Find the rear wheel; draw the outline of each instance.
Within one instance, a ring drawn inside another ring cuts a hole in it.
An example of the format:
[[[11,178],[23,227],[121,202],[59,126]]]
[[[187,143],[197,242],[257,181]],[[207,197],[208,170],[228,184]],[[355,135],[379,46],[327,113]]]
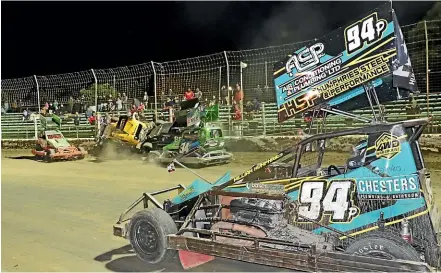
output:
[[[137,212],[132,218],[129,227],[129,240],[135,252],[140,259],[151,264],[158,264],[172,259],[176,255],[176,251],[168,249],[167,235],[176,233],[177,229],[176,225],[171,216],[161,209],[157,208],[152,208]]]
[[[394,234],[385,232],[373,232],[369,234],[361,237],[360,237],[350,244],[348,248],[346,248],[345,253],[376,258],[384,259],[389,260],[396,260],[396,259],[420,262],[421,260],[420,255],[411,245],[401,238]]]

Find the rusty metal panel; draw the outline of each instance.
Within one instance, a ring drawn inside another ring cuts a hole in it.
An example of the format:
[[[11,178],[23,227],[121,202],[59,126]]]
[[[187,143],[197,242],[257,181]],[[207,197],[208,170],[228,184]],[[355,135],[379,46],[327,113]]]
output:
[[[173,235],[168,235],[169,248],[179,250],[186,250],[203,254],[269,266],[284,268],[303,271],[333,271],[337,272],[346,271],[361,271],[366,272],[370,271],[377,272],[413,272],[417,271],[422,272],[428,272],[430,269],[427,264],[415,262],[401,261],[395,260],[395,261],[364,257],[335,252],[315,252],[314,249],[304,252],[291,252],[274,249],[237,246],[213,241],[210,239],[204,239]]]

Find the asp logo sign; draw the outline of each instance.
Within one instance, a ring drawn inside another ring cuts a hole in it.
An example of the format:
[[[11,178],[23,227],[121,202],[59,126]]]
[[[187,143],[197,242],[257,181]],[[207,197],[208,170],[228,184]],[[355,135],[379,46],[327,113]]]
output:
[[[376,140],[375,145],[376,155],[378,158],[382,157],[388,159],[390,159],[397,155],[397,154],[401,152],[401,145],[399,139],[398,141],[398,137],[388,133],[384,133]]]
[[[294,67],[298,72],[302,72],[306,70],[311,68],[320,63],[320,58],[325,55],[324,51],[324,47],[323,43],[318,43],[304,49],[298,53],[293,55],[287,62],[285,67],[287,72],[288,72],[289,76],[293,77],[294,75],[292,71]]]

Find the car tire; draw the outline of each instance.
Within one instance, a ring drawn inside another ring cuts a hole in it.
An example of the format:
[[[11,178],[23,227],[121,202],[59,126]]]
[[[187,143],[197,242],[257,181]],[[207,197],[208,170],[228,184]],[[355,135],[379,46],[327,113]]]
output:
[[[384,259],[393,260],[397,259],[410,261],[421,262],[421,256],[410,244],[400,237],[392,233],[377,231],[360,237],[356,239],[346,248],[345,253],[350,254]]]
[[[176,225],[171,216],[161,209],[157,208],[149,208],[135,213],[130,222],[128,232],[130,242],[137,256],[144,261],[151,264],[157,264],[172,260],[176,255],[177,251],[168,249],[168,244],[167,235],[176,233],[177,229]]]
[[[50,149],[48,150],[47,150],[45,155],[44,157],[44,161],[48,163],[52,162],[53,159],[52,159],[51,155],[55,154],[55,150],[54,149]]]

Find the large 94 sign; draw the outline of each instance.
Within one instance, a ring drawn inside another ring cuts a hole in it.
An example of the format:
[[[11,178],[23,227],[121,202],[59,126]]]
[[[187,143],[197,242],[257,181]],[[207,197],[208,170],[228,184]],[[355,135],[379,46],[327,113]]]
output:
[[[360,209],[353,205],[352,196],[355,189],[355,185],[354,181],[348,180],[334,180],[328,183],[326,180],[320,180],[316,181],[307,181],[302,183],[299,194],[298,200],[299,204],[297,222],[310,222],[310,220],[321,221],[324,214],[330,215],[330,222],[350,222],[353,218],[357,216]]]

